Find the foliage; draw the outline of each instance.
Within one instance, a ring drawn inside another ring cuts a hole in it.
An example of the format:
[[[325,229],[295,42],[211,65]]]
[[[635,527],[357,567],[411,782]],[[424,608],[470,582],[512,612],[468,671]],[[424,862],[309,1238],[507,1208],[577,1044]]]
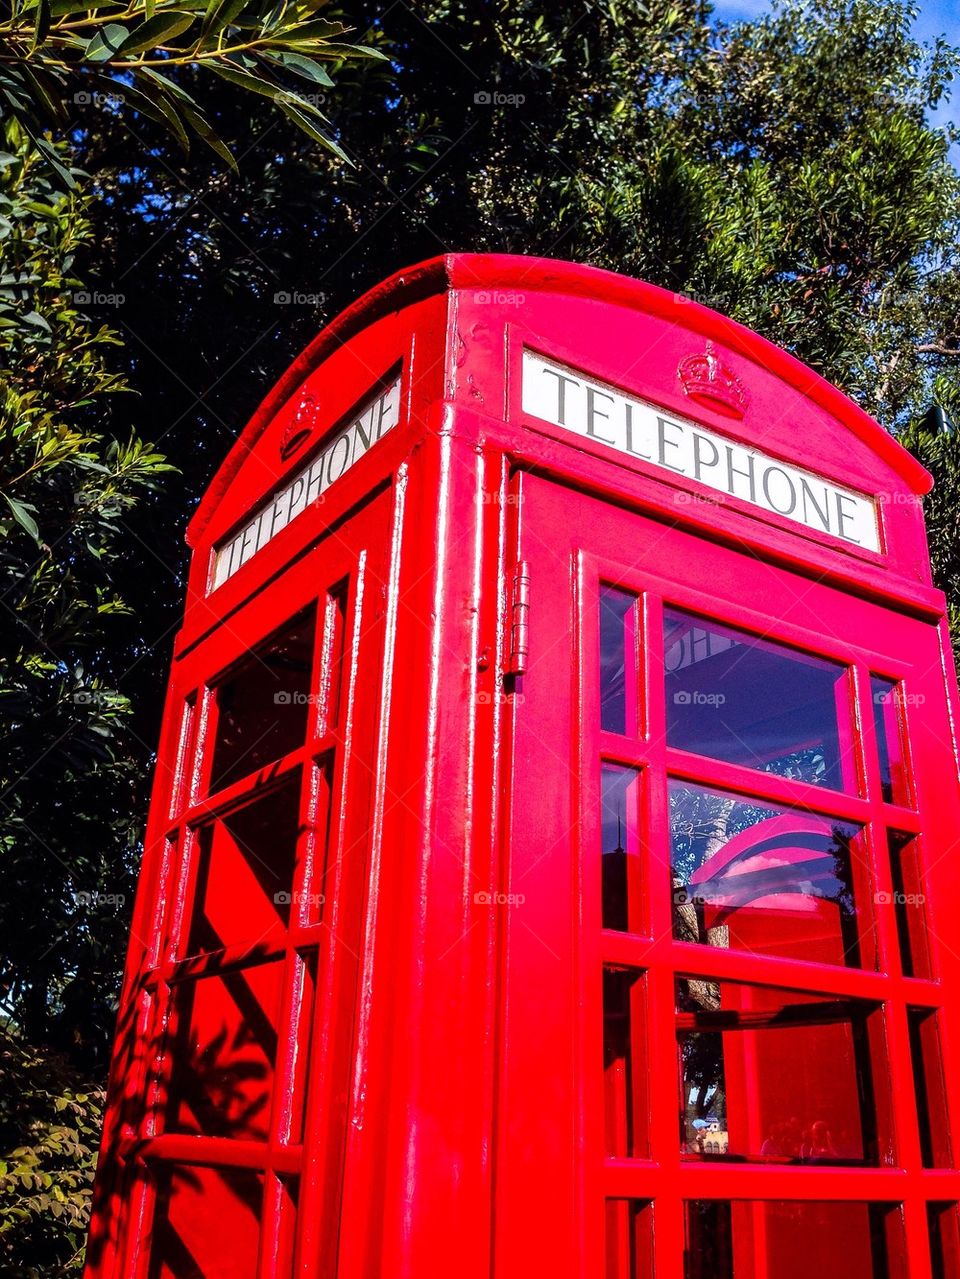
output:
[[[355,64],[340,77],[330,119],[354,163],[338,167],[307,140],[273,125],[259,100],[219,97],[209,105],[221,133],[248,138],[239,182],[202,158],[189,181],[145,123],[137,132],[146,160],[134,169],[125,161],[130,137],[106,117],[83,138],[83,154],[107,196],[98,276],[107,290],[122,278],[131,287],[122,322],[137,337],[133,357],[152,426],[176,459],[190,458],[190,480],[165,510],[140,510],[166,562],[180,564],[179,533],[190,506],[263,392],[315,330],[358,294],[401,265],[450,249],[534,253],[589,262],[646,279],[731,314],[794,352],[857,399],[891,431],[906,432],[960,388],[960,197],[946,132],[926,124],[928,110],[942,105],[958,56],[943,43],[924,49],[910,34],[914,8],[897,0],[837,0],[786,4],[754,22],[719,28],[696,0],[601,0],[587,9],[571,0],[543,6],[533,0],[427,0],[392,10],[379,38],[391,64]],[[930,507],[937,578],[947,585],[949,528],[940,536],[937,500]],[[175,623],[176,604],[142,599],[147,634]],[[354,4],[350,18],[361,31],[378,21],[378,5]]]
[[[60,1041],[90,1068],[102,1057],[117,981],[115,955],[123,933],[140,823],[133,801],[142,765],[129,753],[129,700],[117,691],[110,647],[113,621],[126,608],[110,575],[124,548],[120,520],[171,466],[131,432],[124,442],[99,433],[96,420],[106,398],[124,392],[127,383],[115,367],[116,333],[85,315],[74,262],[93,237],[89,197],[63,192],[20,124],[9,121],[0,158],[0,358],[6,370],[0,414],[0,592],[4,621],[0,638],[0,703],[5,727],[0,741],[0,856],[5,888],[0,908],[0,987],[5,1007],[35,1045]]]
[[[100,100],[159,122],[188,150],[190,133],[198,135],[228,164],[236,166],[232,156],[195,97],[174,74],[180,68],[198,68],[269,99],[314,141],[342,156],[317,100],[318,92],[334,85],[325,64],[342,65],[345,60],[383,56],[376,49],[345,42],[346,25],[315,16],[324,0],[96,0],[13,0],[7,17],[0,24],[0,92],[14,116],[32,133],[35,144],[65,183],[73,182],[68,168],[61,164],[55,147],[40,133],[41,120],[64,130],[72,120],[68,104],[81,105]]]
[[[103,1097],[97,1086],[78,1087],[75,1071],[60,1057],[31,1049],[8,1027],[0,1029],[0,1072],[5,1084],[0,1103],[0,1268],[20,1279],[48,1279],[55,1275],[78,1274],[82,1269],[84,1243],[92,1189]]]

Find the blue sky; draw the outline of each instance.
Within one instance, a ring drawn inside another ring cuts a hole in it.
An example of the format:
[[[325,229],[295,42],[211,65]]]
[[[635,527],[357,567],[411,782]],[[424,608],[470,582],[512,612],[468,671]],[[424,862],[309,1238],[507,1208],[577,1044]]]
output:
[[[943,34],[954,43],[960,43],[960,0],[935,0],[935,2],[922,4],[916,27],[917,35],[923,39],[931,39]],[[718,16],[728,19],[744,17],[754,17],[769,10],[771,6],[768,0],[715,0],[714,6]]]

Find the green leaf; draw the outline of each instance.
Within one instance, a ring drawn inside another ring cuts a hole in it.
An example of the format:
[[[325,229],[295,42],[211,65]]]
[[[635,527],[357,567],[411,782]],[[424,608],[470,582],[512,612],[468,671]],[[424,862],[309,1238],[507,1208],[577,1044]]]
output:
[[[282,52],[277,55],[281,64],[285,67],[304,78],[327,87],[334,87],[334,82],[321,64],[300,54],[288,52]]]
[[[189,150],[189,143],[182,123],[169,103],[162,89],[138,77],[140,84],[145,86],[149,83],[149,91],[145,87],[143,91],[130,85],[123,85],[123,94],[125,103],[172,131],[185,150]]]
[[[82,4],[76,0],[52,0],[51,7],[51,16],[56,17],[63,17],[101,8],[113,7],[117,6],[117,0],[82,0]]]
[[[51,74],[45,67],[33,66],[24,63],[19,69],[30,86],[37,101],[50,118],[58,122],[64,121],[65,115],[62,96],[60,90],[60,82],[56,74]]]
[[[339,23],[322,20],[314,20],[309,22],[292,24],[284,34],[283,38],[288,40],[293,33],[308,40],[327,40],[345,33],[348,28]]]
[[[282,91],[280,86],[240,69],[231,63],[212,63],[209,68],[216,74],[225,79],[242,87],[267,97],[273,99]]]
[[[337,143],[317,127],[313,119],[306,115],[301,109],[287,101],[280,99],[277,104],[284,113],[305,133],[348,164],[353,165],[351,160]]]
[[[178,84],[153,68],[138,66],[134,72],[141,81],[145,78],[154,82],[169,94],[199,112],[199,105],[193,97]]]
[[[190,140],[181,120],[172,104],[165,98],[159,98],[156,104],[163,116],[170,129],[174,134],[185,152],[190,153]]]
[[[35,511],[37,507],[19,501],[4,492],[3,496],[7,503],[14,518],[36,543],[40,545],[39,529],[30,512]]]
[[[176,11],[165,11],[150,18],[138,26],[122,43],[117,52],[122,55],[141,52],[154,49],[187,30],[195,20],[195,14]]]
[[[110,23],[97,31],[88,43],[84,51],[84,57],[87,61],[96,62],[103,62],[108,61],[115,57],[120,47],[129,35],[127,28],[119,24]]]
[[[201,28],[201,39],[217,33],[230,24],[239,16],[247,5],[248,0],[211,0]]]
[[[68,189],[75,190],[77,186],[73,173],[62,164],[53,145],[44,138],[38,136],[33,138],[34,144],[43,155],[48,165],[54,170],[61,181]]]
[[[37,0],[37,4],[33,38],[31,46],[31,52],[35,51],[38,47],[44,43],[49,33],[51,17],[51,0]]]
[[[183,114],[188,123],[202,139],[209,146],[222,158],[235,173],[239,173],[238,165],[232,153],[209,123],[195,107],[182,103]]]

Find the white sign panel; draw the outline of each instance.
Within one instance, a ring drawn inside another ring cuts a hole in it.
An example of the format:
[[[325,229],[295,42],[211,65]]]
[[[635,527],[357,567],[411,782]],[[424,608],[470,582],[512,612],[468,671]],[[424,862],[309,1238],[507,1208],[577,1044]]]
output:
[[[876,511],[873,499],[727,438],[699,424],[679,418],[575,371],[525,350],[522,369],[522,407],[526,413],[679,476],[695,480],[721,494],[734,497],[812,529],[879,553],[881,549]]]
[[[216,550],[211,590],[216,589],[249,560],[296,517],[313,504],[398,422],[400,402],[400,377],[370,401],[278,492],[255,512],[243,527]]]

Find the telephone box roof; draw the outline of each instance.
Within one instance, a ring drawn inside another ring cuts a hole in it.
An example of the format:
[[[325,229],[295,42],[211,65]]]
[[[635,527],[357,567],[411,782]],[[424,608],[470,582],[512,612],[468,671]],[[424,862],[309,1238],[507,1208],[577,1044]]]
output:
[[[188,527],[187,543],[196,545],[217,506],[269,423],[313,371],[350,339],[381,318],[434,295],[459,289],[518,290],[574,296],[619,306],[676,322],[676,294],[658,286],[599,268],[566,261],[522,255],[451,253],[402,269],[367,292],[330,322],[293,362],[263,400],[214,477]],[[923,495],[931,490],[933,482],[930,473],[877,422],[846,395],[792,355],[751,330],[693,300],[684,306],[684,327],[708,339],[714,339],[755,362],[841,422],[900,477],[910,492]]]

